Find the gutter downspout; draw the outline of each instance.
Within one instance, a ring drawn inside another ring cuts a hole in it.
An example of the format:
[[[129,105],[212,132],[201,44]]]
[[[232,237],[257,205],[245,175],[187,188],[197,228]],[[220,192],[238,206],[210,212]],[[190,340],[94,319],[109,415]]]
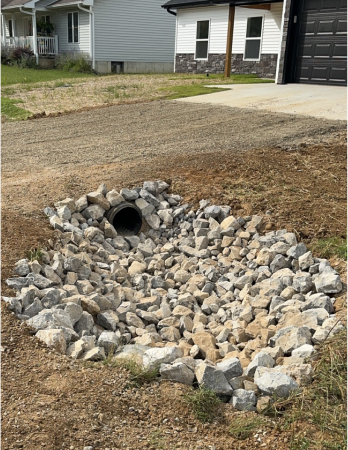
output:
[[[32,11],[34,12],[25,11],[22,7],[19,7],[20,12],[30,15],[34,18],[32,19],[33,39],[33,51],[36,57],[36,61],[38,65],[39,59],[37,44],[37,35],[36,16],[36,11],[33,7]]]
[[[174,12],[169,9],[171,8],[167,8],[167,12],[170,14],[175,15],[173,16],[177,16],[177,13]]]
[[[95,51],[94,32],[94,12],[92,11],[92,7],[91,5],[89,10],[86,9],[81,7],[81,3],[77,4],[77,5],[80,10],[86,12],[90,15],[90,50],[92,62],[92,69],[95,70]]]
[[[5,17],[3,13],[1,14],[2,24],[2,41],[3,45],[6,45],[6,26]]]

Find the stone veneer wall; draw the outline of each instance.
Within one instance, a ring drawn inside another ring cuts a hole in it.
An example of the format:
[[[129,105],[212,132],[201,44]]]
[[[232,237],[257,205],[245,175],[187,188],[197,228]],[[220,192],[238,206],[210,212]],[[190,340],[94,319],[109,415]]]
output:
[[[207,72],[214,74],[224,74],[226,54],[208,54],[208,60],[194,60],[194,54],[177,54],[176,57],[175,73],[186,73],[203,74]],[[260,61],[243,61],[243,54],[232,54],[231,74],[256,74],[261,77],[274,79],[276,74],[277,58],[277,54],[265,54],[261,55]]]
[[[289,22],[291,6],[293,0],[283,0],[287,3],[285,5],[284,18],[283,31],[281,43],[281,48],[279,64],[278,78],[276,79],[277,84],[281,84],[285,83],[285,59],[288,40]]]

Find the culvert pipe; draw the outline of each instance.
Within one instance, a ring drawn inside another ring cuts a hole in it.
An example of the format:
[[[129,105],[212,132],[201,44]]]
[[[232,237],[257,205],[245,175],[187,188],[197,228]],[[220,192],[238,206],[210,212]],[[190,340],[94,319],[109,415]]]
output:
[[[142,214],[139,208],[135,205],[128,202],[124,202],[119,205],[111,208],[107,213],[106,218],[113,226],[119,235],[124,236],[136,235],[140,230],[142,226]]]

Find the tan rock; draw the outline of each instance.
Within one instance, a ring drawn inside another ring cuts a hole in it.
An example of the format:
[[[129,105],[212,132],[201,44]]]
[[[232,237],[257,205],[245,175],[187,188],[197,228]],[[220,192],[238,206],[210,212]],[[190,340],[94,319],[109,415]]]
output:
[[[216,341],[215,337],[210,334],[211,333],[203,332],[193,333],[192,337],[194,344],[198,345],[203,356],[204,357],[206,357],[208,351],[211,350],[216,350]]]
[[[63,331],[60,329],[50,329],[46,330],[40,330],[36,333],[36,337],[40,340],[44,342],[49,348],[52,348],[62,354],[65,354],[66,350],[66,342]]]
[[[81,303],[81,307],[82,307],[85,312],[86,310],[89,314],[93,315],[96,315],[100,313],[100,308],[98,304],[93,300],[86,296],[80,296]]]
[[[145,263],[141,263],[137,261],[133,261],[133,262],[129,268],[128,269],[128,274],[131,276],[145,272],[146,268],[147,270],[147,266]]]

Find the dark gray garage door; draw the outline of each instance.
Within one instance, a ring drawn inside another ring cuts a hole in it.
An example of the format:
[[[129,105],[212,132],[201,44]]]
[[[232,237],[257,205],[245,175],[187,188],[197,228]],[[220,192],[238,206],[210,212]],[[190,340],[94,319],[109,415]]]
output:
[[[297,8],[294,12],[294,24],[295,38],[293,42],[293,64],[292,77],[294,82],[319,84],[342,85],[347,85],[347,0],[294,0]]]

